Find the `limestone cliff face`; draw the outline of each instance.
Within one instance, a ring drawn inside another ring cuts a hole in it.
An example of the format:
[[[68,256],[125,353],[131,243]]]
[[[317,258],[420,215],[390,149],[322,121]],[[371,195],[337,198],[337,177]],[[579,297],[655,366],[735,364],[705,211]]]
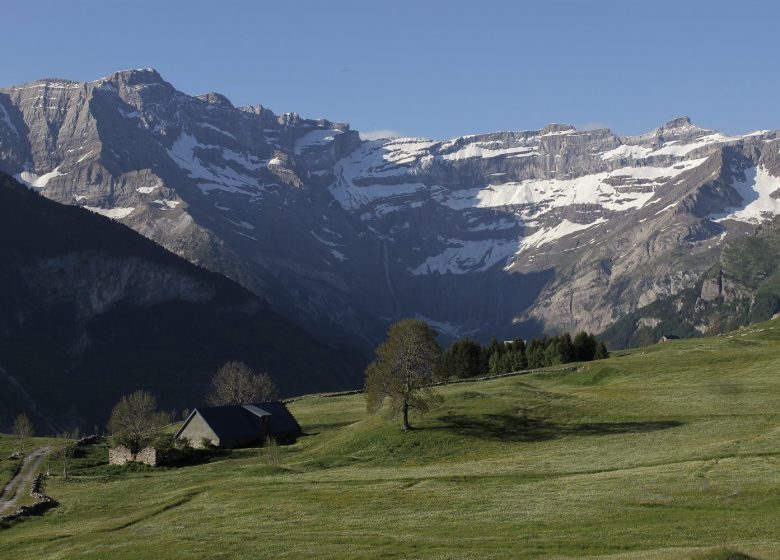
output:
[[[780,311],[780,220],[779,216],[756,227],[755,232],[733,237],[728,241],[724,241],[716,262],[688,287],[669,294],[662,294],[656,299],[628,313],[605,331],[604,336],[614,346],[634,346],[654,343],[664,334],[674,334],[682,337],[723,334],[745,325],[770,319]]]
[[[599,331],[641,306],[690,288],[717,262],[724,243],[747,234],[779,211],[780,139],[775,131],[731,137],[695,126],[686,118],[675,119],[644,135],[624,137],[605,129],[581,131],[561,123],[536,131],[496,132],[441,141],[415,138],[364,141],[345,124],[305,119],[294,113],[279,116],[261,106],[237,108],[217,92],[191,97],[178,91],[153,70],[131,70],[88,83],[47,80],[0,90],[0,166],[52,199],[89,208],[120,221],[189,260],[229,276],[270,302],[275,309],[331,339],[373,345],[389,321],[417,314],[452,336],[510,337],[584,328]]]

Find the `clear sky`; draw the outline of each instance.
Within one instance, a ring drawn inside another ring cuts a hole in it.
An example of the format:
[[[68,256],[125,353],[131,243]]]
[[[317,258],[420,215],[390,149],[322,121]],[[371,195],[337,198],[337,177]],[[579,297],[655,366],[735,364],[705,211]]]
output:
[[[553,121],[585,126],[605,125],[622,134],[645,132],[676,116],[688,115],[699,125],[732,133],[780,127],[780,1],[538,0],[532,2],[481,0],[306,1],[42,0],[2,0],[0,84],[9,85],[48,76],[90,81],[124,68],[155,67],[172,84],[189,95],[218,90],[238,105],[260,103],[273,110],[349,122],[359,131],[394,130],[404,134],[440,138],[485,131],[535,129]]]

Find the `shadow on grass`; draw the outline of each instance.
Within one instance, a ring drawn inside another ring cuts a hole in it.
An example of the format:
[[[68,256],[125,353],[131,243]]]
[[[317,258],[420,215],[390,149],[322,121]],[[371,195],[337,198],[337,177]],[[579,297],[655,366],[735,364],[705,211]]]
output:
[[[683,422],[675,421],[613,422],[568,424],[558,424],[547,420],[506,414],[490,414],[476,417],[452,415],[439,418],[447,425],[439,429],[452,431],[461,435],[505,441],[523,442],[540,441],[573,435],[594,436],[652,432],[681,426]]]

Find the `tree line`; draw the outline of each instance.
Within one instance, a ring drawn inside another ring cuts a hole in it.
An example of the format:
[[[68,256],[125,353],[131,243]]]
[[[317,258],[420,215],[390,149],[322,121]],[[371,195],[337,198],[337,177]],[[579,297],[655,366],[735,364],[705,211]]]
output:
[[[499,341],[494,337],[488,346],[483,347],[479,342],[469,339],[460,339],[443,351],[437,371],[438,379],[464,378],[532,369],[573,362],[598,360],[610,357],[609,353],[604,343],[597,340],[593,334],[581,331],[572,338],[568,333],[556,336],[536,338],[527,343],[522,338],[511,341]]]

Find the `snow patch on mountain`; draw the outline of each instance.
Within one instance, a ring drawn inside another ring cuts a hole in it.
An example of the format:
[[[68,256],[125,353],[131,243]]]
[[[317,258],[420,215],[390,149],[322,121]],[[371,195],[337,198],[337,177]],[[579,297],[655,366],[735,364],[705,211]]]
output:
[[[681,143],[677,141],[666,142],[662,147],[647,154],[651,156],[669,155],[677,157],[682,157],[695,150],[710,145],[723,143],[735,140],[735,138],[729,137],[719,133],[716,133],[701,137],[692,142],[685,143]]]
[[[58,165],[54,170],[39,176],[32,172],[24,171],[14,177],[24,184],[32,188],[41,189],[45,188],[50,180],[56,177],[66,175],[66,173],[59,172],[60,167]]]
[[[183,132],[167,151],[172,160],[191,177],[197,181],[201,190],[205,193],[215,190],[222,190],[233,193],[256,194],[261,191],[261,186],[256,178],[239,172],[231,167],[223,167],[204,163],[196,154],[196,150],[219,149],[224,159],[235,161],[248,171],[259,169],[264,165],[254,157],[252,161],[241,154],[225,148],[201,144],[191,135]]]
[[[344,261],[349,260],[343,253],[335,249],[330,249],[331,254],[340,261]]]
[[[648,154],[652,152],[652,149],[644,146],[624,144],[623,145],[603,153],[600,156],[602,160],[608,160],[622,158],[640,159],[645,158]]]
[[[321,243],[329,247],[336,247],[340,244],[333,242],[324,239],[312,230],[310,230],[310,234]]]
[[[163,210],[176,208],[180,203],[180,201],[163,199],[158,199],[153,201],[154,204],[156,204],[162,208]]]
[[[113,219],[122,219],[130,215],[135,209],[134,207],[124,207],[104,208],[88,206],[84,206],[84,208],[96,213],[107,217]]]
[[[641,208],[655,195],[655,189],[670,179],[703,163],[706,158],[685,161],[672,167],[624,167],[608,172],[597,173],[569,179],[548,179],[492,184],[483,189],[476,189],[453,191],[442,203],[454,209],[462,209],[471,207],[492,208],[515,206],[531,206],[534,213],[541,209],[570,206],[577,204],[588,204],[599,205],[610,210],[624,210]]]
[[[719,222],[727,220],[733,220],[757,224],[775,215],[780,214],[780,177],[772,175],[763,167],[759,166],[745,170],[745,180],[734,183],[732,186],[742,197],[744,204],[741,208],[735,208],[724,215],[713,215],[709,217]]]
[[[296,142],[294,149],[295,155],[301,155],[304,151],[315,147],[329,144],[335,140],[335,137],[343,133],[343,131],[336,129],[318,129],[307,133]]]
[[[453,161],[475,158],[490,158],[503,156],[518,157],[528,157],[537,153],[537,148],[525,146],[505,148],[500,148],[502,142],[476,142],[467,145],[455,152],[448,153],[441,155],[442,159]]]
[[[440,253],[426,258],[418,267],[408,269],[413,275],[437,274],[462,274],[478,272],[483,272],[500,263],[505,263],[509,257],[516,253],[520,244],[518,240],[512,239],[463,240],[457,239],[449,239],[445,241],[450,246]]]
[[[200,122],[196,124],[200,127],[210,129],[220,133],[233,139],[236,140],[236,138],[233,134],[206,122]]]
[[[457,339],[469,334],[472,334],[477,331],[473,331],[463,332],[462,327],[447,321],[438,321],[416,312],[415,317],[416,319],[424,321],[440,334],[448,336]]]
[[[602,217],[590,223],[583,224],[569,221],[568,219],[564,219],[560,223],[553,227],[545,228],[541,228],[532,234],[521,239],[519,253],[532,248],[536,248],[554,241],[566,236],[595,226],[608,221]]]

